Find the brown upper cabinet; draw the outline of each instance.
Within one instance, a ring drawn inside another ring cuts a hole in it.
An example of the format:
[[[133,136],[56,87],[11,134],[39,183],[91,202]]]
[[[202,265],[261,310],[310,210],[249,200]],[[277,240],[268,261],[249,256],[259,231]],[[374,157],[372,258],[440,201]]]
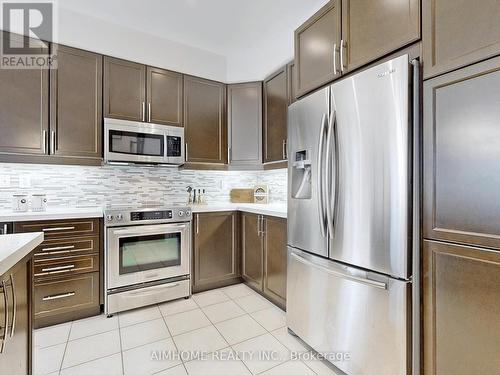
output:
[[[104,57],[104,113],[106,117],[178,126],[182,126],[182,74],[162,69],[150,67],[141,64],[109,57]]]
[[[500,54],[500,2],[496,0],[469,1],[445,0],[423,0],[423,42],[424,78],[428,78]]]
[[[49,108],[49,70],[45,69],[0,69],[0,86],[4,89],[0,90],[0,154],[13,154],[44,155],[48,154]],[[15,40],[23,38],[10,33],[11,38]],[[39,53],[44,52],[41,47]],[[0,161],[5,158],[0,156]]]
[[[80,157],[101,160],[102,156],[102,56],[93,53],[59,45],[56,48],[58,67],[51,72],[50,91],[51,110],[50,115],[50,154],[65,157]]]
[[[186,162],[199,163],[226,164],[227,160],[226,108],[226,86],[222,83],[191,76],[184,76],[184,121],[186,145],[185,146]]]
[[[288,70],[286,65],[264,81],[264,132],[263,157],[264,163],[279,162],[287,159],[286,151],[287,137],[287,115],[289,99],[288,98],[289,89],[288,84]]]
[[[420,0],[412,0],[388,1],[383,0],[332,0],[295,31],[295,62],[297,66],[297,97],[302,96],[338,78],[343,74],[374,61],[379,58],[420,39]]]
[[[193,250],[194,254],[193,269],[193,291],[197,292],[209,289],[216,288],[236,283],[240,281],[240,254],[238,212],[225,212],[199,213],[195,215],[193,225],[194,231],[193,240]]]
[[[288,64],[287,63],[288,81],[288,103],[289,105],[296,101],[297,100],[296,85],[296,76],[297,74],[296,65],[294,61],[293,61]]]
[[[479,246],[500,249],[500,201],[497,196],[500,189],[500,124],[498,120],[500,114],[500,93],[500,56],[426,81],[424,85],[424,147],[424,206],[423,229],[425,238]]]

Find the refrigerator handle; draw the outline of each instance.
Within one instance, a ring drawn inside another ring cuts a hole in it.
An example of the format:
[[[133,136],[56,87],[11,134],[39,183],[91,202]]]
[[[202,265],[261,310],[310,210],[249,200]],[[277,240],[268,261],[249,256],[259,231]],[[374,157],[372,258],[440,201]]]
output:
[[[323,164],[325,157],[323,148],[324,148],[325,133],[327,129],[327,114],[323,114],[321,121],[321,126],[318,149],[317,166],[317,183],[318,195],[319,215],[320,229],[322,237],[326,236],[325,209],[325,198],[323,168]]]
[[[335,203],[337,199],[332,199],[332,195],[336,196],[337,192],[337,179],[332,173],[332,162],[333,156],[332,151],[332,138],[334,135],[336,124],[336,111],[332,109],[328,126],[328,130],[326,152],[326,162],[325,177],[327,189],[326,196],[326,212],[328,228],[330,238],[333,238],[334,232],[334,209],[332,206],[332,202]],[[332,184],[334,188],[334,191],[332,192]],[[333,185],[331,179],[334,178]]]

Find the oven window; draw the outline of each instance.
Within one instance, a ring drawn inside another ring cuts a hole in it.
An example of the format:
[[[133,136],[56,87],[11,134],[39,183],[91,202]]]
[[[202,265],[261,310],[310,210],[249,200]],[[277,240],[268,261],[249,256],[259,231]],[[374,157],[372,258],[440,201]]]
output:
[[[160,269],[173,266],[179,266],[181,263],[181,233],[170,233],[164,234],[129,237],[119,239],[119,271],[120,275],[156,269]]]
[[[116,153],[138,155],[164,157],[164,135],[150,134],[115,130],[109,130],[109,150]]]
[[[181,141],[181,137],[175,136],[167,136],[167,156],[170,157],[180,157],[181,155],[181,148],[182,146]]]

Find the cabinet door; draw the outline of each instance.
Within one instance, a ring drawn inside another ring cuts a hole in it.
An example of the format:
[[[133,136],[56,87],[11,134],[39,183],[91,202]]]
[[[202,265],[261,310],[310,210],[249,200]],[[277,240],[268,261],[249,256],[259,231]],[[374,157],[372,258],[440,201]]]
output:
[[[28,263],[21,263],[17,265],[3,277],[6,286],[8,318],[7,337],[4,348],[4,352],[0,356],[0,366],[3,374],[29,375],[31,366],[30,359],[31,345],[31,319],[30,300],[31,290],[29,282],[28,284],[29,272]],[[3,324],[5,311],[2,300],[1,303],[0,316],[2,329],[0,330],[3,336]],[[3,293],[0,293],[1,298],[3,299]]]
[[[348,70],[352,70],[420,39],[420,0],[399,0],[395,1],[379,0],[342,0],[342,29],[344,65]]]
[[[341,0],[332,0],[314,15],[295,31],[295,62],[297,66],[297,96],[301,96],[339,77],[340,73],[340,68],[338,54],[341,38]],[[334,62],[336,65],[337,71],[334,70]]]
[[[442,375],[497,374],[500,352],[498,341],[500,334],[500,252],[443,243],[424,241],[423,264],[423,343],[424,375]]]
[[[424,79],[500,54],[500,46],[500,2],[496,0],[483,0],[479,2],[467,0],[422,0],[423,9],[422,13],[423,37]]]
[[[264,266],[264,280],[263,291],[270,299],[277,303],[280,307],[285,308],[286,302],[286,287],[287,265],[287,249],[286,245],[287,229],[286,220],[274,217],[270,217],[266,216],[264,220],[264,253],[265,257]]]
[[[210,213],[196,214],[194,220],[194,265],[194,281],[193,290],[197,292],[200,291],[220,287],[234,283],[240,276],[240,269],[237,212],[214,212]]]
[[[153,123],[177,126],[183,126],[182,117],[183,83],[182,74],[158,68],[147,67],[147,96],[148,106],[147,110],[148,114],[147,118],[149,122]]]
[[[288,105],[292,104],[293,103],[297,100],[296,87],[296,82],[297,70],[296,65],[294,61],[293,61],[287,65],[288,79],[287,77],[288,85]]]
[[[253,83],[237,84],[228,86],[228,117],[229,139],[229,158],[228,162],[233,165],[256,165],[262,163],[262,85],[260,81]]]
[[[102,156],[102,56],[89,52],[63,46],[57,46],[58,68],[51,72],[51,113],[50,120],[51,140],[50,151],[53,155],[90,158],[101,160]]]
[[[138,121],[146,121],[146,104],[145,100],[146,80],[146,67],[143,65],[127,61],[109,57],[104,57],[104,117],[108,117],[127,120]]]
[[[264,160],[265,163],[286,160],[287,121],[288,101],[287,69],[284,67],[264,81]]]
[[[256,288],[262,290],[263,274],[263,237],[260,230],[260,220],[259,215],[243,213],[241,214],[242,252],[242,275],[246,282],[247,282]]]
[[[48,113],[49,107],[49,69],[0,69],[0,107],[0,153],[17,154],[46,154],[47,148],[49,117]],[[11,34],[12,39],[22,38]]]
[[[190,76],[184,76],[184,121],[186,145],[186,161],[197,163],[213,163],[224,164],[227,159],[227,148],[225,112],[225,85],[221,83]]]
[[[500,249],[500,201],[497,196],[500,189],[500,91],[500,58],[496,58],[424,82],[424,209],[423,226],[425,238],[468,244]]]

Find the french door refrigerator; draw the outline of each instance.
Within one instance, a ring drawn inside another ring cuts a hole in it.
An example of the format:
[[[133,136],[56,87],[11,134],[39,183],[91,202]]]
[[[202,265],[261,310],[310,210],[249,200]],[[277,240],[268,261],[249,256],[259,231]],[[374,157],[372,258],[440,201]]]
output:
[[[419,129],[418,108],[419,66],[404,55],[339,81],[296,102],[289,107],[288,124],[289,148],[288,195],[288,244],[287,327],[314,349],[323,354],[339,369],[350,375],[393,375],[418,374],[418,355],[412,355],[413,348],[419,353],[418,253],[420,233],[419,176]]]

